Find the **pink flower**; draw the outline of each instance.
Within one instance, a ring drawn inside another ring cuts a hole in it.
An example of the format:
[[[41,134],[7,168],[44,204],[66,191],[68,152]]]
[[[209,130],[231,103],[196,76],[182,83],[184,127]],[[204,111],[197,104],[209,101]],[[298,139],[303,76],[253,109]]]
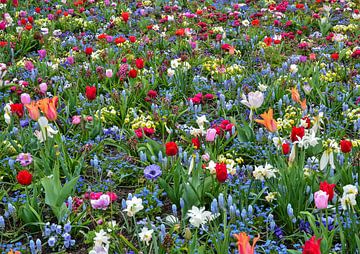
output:
[[[102,194],[99,199],[95,200],[91,200],[90,202],[93,209],[99,209],[106,210],[110,203],[110,196],[106,194]]]
[[[40,90],[42,93],[46,93],[47,89],[47,84],[45,83],[41,83],[39,86]]]
[[[206,162],[208,162],[210,159],[210,155],[207,153],[206,153],[202,155],[202,159]]]
[[[21,102],[24,104],[30,104],[31,100],[30,95],[26,93],[22,93],[20,97],[21,98]]]
[[[216,129],[211,128],[207,130],[206,137],[206,141],[213,142],[215,139],[216,133]]]
[[[112,192],[107,192],[106,194],[110,197],[110,201],[112,202],[116,201],[118,197],[117,197],[116,193]]]
[[[34,69],[34,66],[32,62],[30,61],[26,61],[24,66],[26,70],[30,71]]]
[[[30,165],[31,164],[33,159],[32,158],[31,154],[29,153],[20,153],[17,157],[16,161],[20,162],[21,166],[25,167],[26,166]]]
[[[325,192],[320,190],[316,192],[315,191],[314,196],[315,204],[316,208],[321,209],[326,209],[328,205],[328,203],[329,195]]]
[[[72,124],[76,125],[80,124],[81,120],[81,116],[80,115],[76,115],[72,117]]]
[[[106,77],[111,78],[113,76],[113,72],[112,69],[107,69],[106,72]]]

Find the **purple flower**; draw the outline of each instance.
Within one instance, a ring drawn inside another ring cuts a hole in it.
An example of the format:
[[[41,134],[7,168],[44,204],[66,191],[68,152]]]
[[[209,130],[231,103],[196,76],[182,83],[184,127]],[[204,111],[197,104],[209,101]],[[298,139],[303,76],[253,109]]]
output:
[[[144,177],[149,180],[154,180],[161,176],[162,172],[160,166],[156,165],[157,164],[153,164],[148,166],[144,169]]]
[[[31,164],[33,159],[32,158],[31,154],[29,153],[20,153],[17,157],[16,161],[20,162],[21,166],[25,167],[26,166],[30,165]]]
[[[40,49],[42,50],[38,50],[38,53],[41,61],[43,59],[46,57],[47,51],[44,49]]]

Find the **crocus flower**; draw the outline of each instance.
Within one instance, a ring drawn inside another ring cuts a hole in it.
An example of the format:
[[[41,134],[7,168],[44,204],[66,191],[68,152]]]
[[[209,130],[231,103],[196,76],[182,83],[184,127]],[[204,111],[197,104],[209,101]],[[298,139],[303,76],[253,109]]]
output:
[[[268,131],[269,130],[271,132],[276,132],[277,130],[277,122],[274,120],[273,115],[273,110],[271,107],[268,111],[260,115],[263,119],[263,120],[256,119],[255,121],[260,124],[264,125]]]
[[[254,254],[255,246],[256,242],[258,241],[260,237],[254,237],[252,247],[249,242],[250,240],[250,236],[248,236],[245,232],[241,232],[238,234],[234,234],[235,239],[236,237],[239,254]]]

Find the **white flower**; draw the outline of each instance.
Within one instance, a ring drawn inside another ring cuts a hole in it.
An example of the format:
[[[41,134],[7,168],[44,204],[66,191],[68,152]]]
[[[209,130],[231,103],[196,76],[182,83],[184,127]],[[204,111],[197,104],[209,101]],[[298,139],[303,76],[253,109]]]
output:
[[[177,59],[175,59],[171,60],[171,68],[174,69],[178,68],[180,64],[181,59],[179,58]]]
[[[146,245],[149,245],[150,240],[151,242],[152,236],[152,235],[154,231],[153,229],[150,230],[146,227],[144,227],[139,234],[140,239],[141,241],[146,243]]]
[[[242,23],[242,25],[246,27],[249,26],[250,22],[247,20],[243,20]]]
[[[339,152],[340,150],[338,143],[334,140],[330,139],[327,142],[327,147],[322,156],[320,160],[320,170],[324,170],[328,164],[334,169],[335,169],[334,158],[334,152]]]
[[[263,103],[264,99],[264,95],[262,92],[258,91],[254,92],[250,92],[248,95],[248,98],[246,98],[245,94],[243,94],[241,102],[243,104],[251,109],[256,109],[260,107]]]
[[[253,175],[255,178],[255,179],[263,181],[266,179],[264,178],[268,179],[274,177],[276,177],[275,173],[279,172],[278,171],[278,170],[273,168],[273,166],[267,163],[266,162],[265,166],[255,166],[255,170],[253,171]]]
[[[312,147],[316,146],[317,145],[320,138],[315,137],[315,135],[316,135],[314,131],[310,130],[309,132],[307,131],[303,137],[302,139],[298,139],[298,141],[295,141],[294,144],[299,144],[297,145],[301,148],[305,148],[306,149],[311,146]]]
[[[207,134],[206,133],[206,132],[203,127],[198,129],[191,127],[190,132],[191,135],[197,137],[203,135]]]
[[[298,71],[298,66],[295,64],[291,64],[289,70],[291,73],[297,73]]]
[[[355,206],[357,204],[356,199],[356,195],[354,194],[345,194],[347,195],[343,195],[340,201],[341,201],[342,208],[345,210],[347,210],[348,206]]]
[[[122,211],[126,211],[128,216],[132,217],[133,216],[138,212],[142,210],[145,207],[142,204],[142,199],[140,198],[134,197],[130,200],[126,200],[126,202],[127,208]]]
[[[108,254],[109,247],[110,243],[109,240],[110,238],[108,234],[102,229],[98,232],[94,234],[96,235],[94,238],[94,245],[93,249],[88,253],[90,254]]]
[[[356,195],[358,194],[358,190],[356,186],[352,185],[348,184],[350,185],[347,185],[343,187],[344,193],[345,194],[352,194]]]
[[[175,73],[174,69],[169,68],[168,70],[167,68],[167,75],[170,77],[172,77]]]
[[[4,116],[5,122],[8,124],[10,124],[11,120],[11,110],[10,103],[7,103],[4,108],[4,113],[5,111]]]
[[[212,160],[211,160],[206,168],[207,169],[210,171],[210,174],[215,174],[216,172],[216,163]]]
[[[265,92],[267,89],[269,87],[263,84],[259,84],[258,87],[258,88],[261,92]]]
[[[191,218],[190,219],[189,222],[194,226],[198,228],[199,227],[202,225],[206,224],[209,220],[211,220],[212,216],[211,212],[207,211],[205,211],[205,207],[197,208],[199,207],[193,206],[192,205],[192,209],[187,212],[187,216]]]
[[[36,130],[34,133],[34,134],[38,139],[40,142],[44,142],[48,137],[53,139],[53,135],[57,134],[58,132],[59,131],[55,130],[50,126],[49,125],[48,120],[47,118],[42,116],[38,119],[38,123],[40,127],[41,131]]]
[[[206,122],[208,122],[208,120],[207,120],[205,115],[200,116],[202,117],[197,117],[196,123],[197,123],[200,128],[203,127]]]

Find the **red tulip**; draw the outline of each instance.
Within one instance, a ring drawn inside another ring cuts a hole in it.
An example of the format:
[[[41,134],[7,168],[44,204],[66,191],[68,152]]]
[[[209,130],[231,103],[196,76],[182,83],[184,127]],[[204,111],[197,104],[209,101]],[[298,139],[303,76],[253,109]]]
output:
[[[226,165],[225,163],[217,163],[215,168],[216,170],[216,174],[217,180],[221,183],[225,182],[228,177],[228,175]]]
[[[352,142],[348,140],[341,140],[340,143],[340,148],[343,153],[347,153],[351,152],[352,148]]]
[[[87,55],[91,55],[93,53],[93,49],[90,47],[89,47],[85,49],[85,54]]]
[[[284,155],[285,155],[289,154],[290,150],[290,145],[287,143],[283,143],[282,146],[282,151]]]
[[[334,187],[337,185],[333,184],[330,184],[325,181],[320,183],[320,188],[319,186],[320,190],[321,190],[327,193],[329,196],[328,200],[332,200],[334,196]]]
[[[144,68],[144,60],[141,58],[137,58],[135,62],[136,62],[136,66],[139,70],[140,69]]]
[[[197,138],[192,138],[192,143],[195,149],[199,149],[200,147],[200,140]]]
[[[302,139],[305,134],[305,128],[303,127],[294,127],[296,126],[292,127],[291,137],[291,141],[294,142],[299,140],[297,139]]]
[[[303,248],[302,254],[321,254],[320,246],[321,238],[316,240],[316,238],[317,237],[313,236],[308,240],[307,240],[302,248]]]
[[[21,103],[15,103],[10,105],[11,111],[12,114],[16,114],[20,119],[24,114],[23,104]]]
[[[176,143],[174,142],[169,142],[165,144],[166,148],[166,155],[169,156],[173,156],[177,155],[178,151],[178,147]]]
[[[333,53],[332,55],[331,53],[331,58],[336,61],[337,60],[339,59],[339,54],[337,53]]]
[[[130,14],[129,12],[123,12],[121,15],[122,19],[126,22],[129,20]]]
[[[18,182],[22,185],[30,185],[32,181],[32,174],[27,170],[22,170],[18,172],[17,177],[16,177]]]
[[[137,73],[136,69],[131,69],[128,74],[130,78],[136,78],[137,77]]]
[[[89,87],[91,86],[86,86],[86,89],[85,94],[88,100],[92,101],[93,100],[96,98],[96,90],[97,90],[95,86]]]

